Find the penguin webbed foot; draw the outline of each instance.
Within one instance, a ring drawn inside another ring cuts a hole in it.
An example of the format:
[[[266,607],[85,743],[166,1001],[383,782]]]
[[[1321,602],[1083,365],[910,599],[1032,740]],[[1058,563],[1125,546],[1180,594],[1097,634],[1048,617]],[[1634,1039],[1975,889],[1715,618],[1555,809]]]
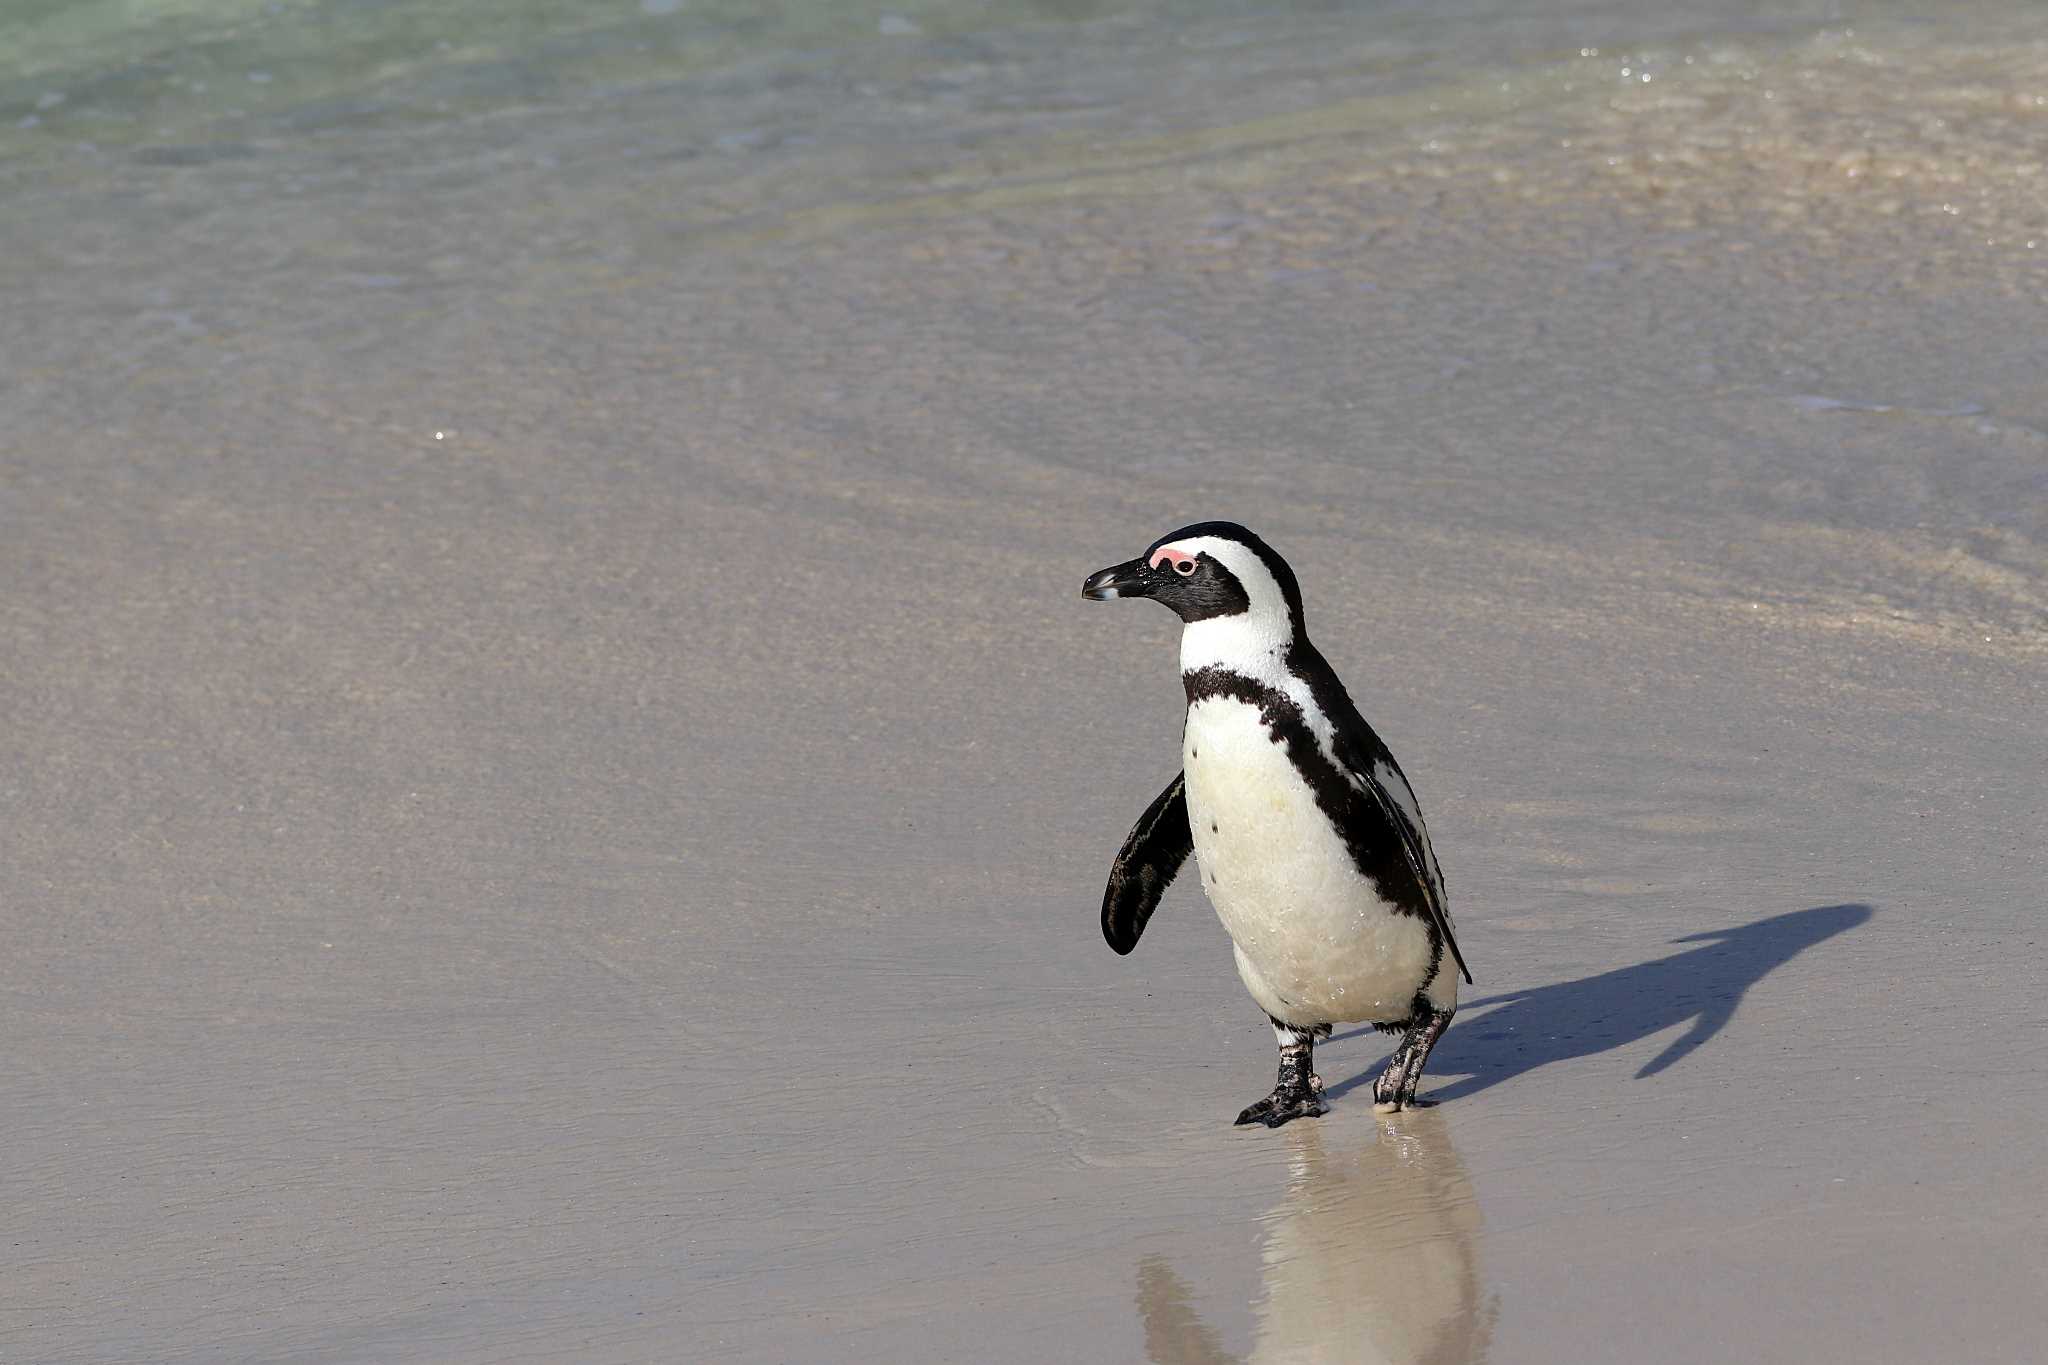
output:
[[[1435,1101],[1418,1100],[1416,1095],[1430,1051],[1451,1020],[1454,1010],[1430,1009],[1410,1021],[1402,1041],[1373,1085],[1374,1109],[1376,1113],[1398,1112],[1404,1109],[1431,1107]]]
[[[1238,1126],[1260,1123],[1275,1129],[1296,1118],[1319,1117],[1329,1112],[1329,1107],[1322,1097],[1322,1085],[1319,1077],[1312,1077],[1310,1085],[1301,1087],[1277,1086],[1270,1095],[1243,1110],[1234,1122]]]
[[[1235,1122],[1239,1126],[1257,1123],[1276,1128],[1296,1118],[1321,1116],[1329,1111],[1322,1097],[1323,1082],[1312,1070],[1312,1034],[1294,1031],[1275,1020],[1276,1028],[1298,1040],[1282,1045],[1276,1086],[1269,1096],[1242,1111]]]
[[[1417,1104],[1411,1092],[1404,1094],[1407,1053],[1399,1050],[1372,1084],[1375,1113],[1392,1113]]]

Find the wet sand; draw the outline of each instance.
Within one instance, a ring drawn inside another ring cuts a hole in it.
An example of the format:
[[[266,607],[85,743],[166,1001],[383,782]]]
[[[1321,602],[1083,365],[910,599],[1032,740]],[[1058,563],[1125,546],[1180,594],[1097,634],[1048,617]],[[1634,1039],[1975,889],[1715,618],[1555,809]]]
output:
[[[426,121],[267,111],[79,149],[54,139],[0,164],[1,693],[6,700],[0,1168],[12,1207],[0,1293],[0,1357],[32,1361],[1621,1361],[2026,1359],[2048,1327],[2041,838],[2048,772],[2048,273],[2048,27],[1992,7],[1937,25],[1558,8],[1489,47],[1489,17],[1091,23],[916,36],[509,98]],[[1170,768],[1181,713],[1169,613],[1077,598],[1082,575],[1211,515],[1256,526],[1301,572],[1312,630],[1417,786],[1477,983],[1432,1063],[1429,1110],[1376,1118],[1365,1086],[1385,1051],[1369,1031],[1318,1049],[1334,1112],[1272,1133],[1229,1124],[1271,1082],[1272,1042],[1191,879],[1119,960],[1095,926],[1107,860]]]

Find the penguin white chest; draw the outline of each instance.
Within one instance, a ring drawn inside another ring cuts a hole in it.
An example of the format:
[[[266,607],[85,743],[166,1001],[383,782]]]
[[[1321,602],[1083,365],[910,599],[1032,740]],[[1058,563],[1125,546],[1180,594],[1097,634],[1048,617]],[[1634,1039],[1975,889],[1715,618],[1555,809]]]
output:
[[[1234,942],[1239,972],[1254,999],[1273,1017],[1295,1024],[1406,1020],[1429,974],[1433,954],[1424,921],[1395,911],[1358,870],[1342,835],[1320,808],[1314,790],[1264,723],[1259,707],[1234,698],[1209,696],[1188,709],[1182,758],[1189,820],[1203,887]]]

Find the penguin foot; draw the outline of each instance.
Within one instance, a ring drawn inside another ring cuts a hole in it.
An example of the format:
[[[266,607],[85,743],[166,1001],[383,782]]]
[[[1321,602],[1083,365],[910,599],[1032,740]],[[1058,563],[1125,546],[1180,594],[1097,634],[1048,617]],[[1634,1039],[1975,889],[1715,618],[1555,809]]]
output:
[[[1396,1112],[1408,1108],[1426,1107],[1433,1102],[1417,1100],[1416,1094],[1430,1051],[1452,1018],[1452,1010],[1434,1010],[1411,1021],[1402,1041],[1373,1086],[1374,1112],[1382,1114]]]
[[[1384,1115],[1397,1112],[1435,1107],[1439,1101],[1429,1099],[1422,1099],[1406,1094],[1399,1094],[1387,1099],[1378,1099],[1376,1086],[1376,1096],[1373,1106],[1373,1113]]]
[[[1322,1097],[1322,1086],[1319,1078],[1311,1078],[1311,1085],[1297,1088],[1276,1087],[1272,1094],[1242,1111],[1234,1122],[1238,1126],[1260,1123],[1273,1129],[1297,1118],[1322,1116],[1330,1110]]]
[[[1382,1072],[1373,1083],[1374,1112],[1381,1114],[1397,1112],[1416,1102],[1404,1083],[1406,1054],[1399,1054]]]

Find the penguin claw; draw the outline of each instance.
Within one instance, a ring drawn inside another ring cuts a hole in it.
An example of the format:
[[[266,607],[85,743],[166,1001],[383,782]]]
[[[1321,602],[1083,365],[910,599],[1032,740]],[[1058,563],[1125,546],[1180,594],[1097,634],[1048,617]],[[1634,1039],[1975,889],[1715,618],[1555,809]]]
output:
[[[1378,1114],[1386,1114],[1411,1109],[1434,1107],[1437,1101],[1417,1098],[1414,1087],[1407,1079],[1390,1081],[1388,1075],[1384,1074],[1375,1081],[1373,1111]]]
[[[1242,1111],[1235,1121],[1236,1126],[1259,1123],[1272,1128],[1276,1128],[1296,1118],[1317,1117],[1330,1112],[1321,1095],[1321,1088],[1318,1084],[1313,1089],[1291,1090],[1275,1090],[1272,1094]]]

